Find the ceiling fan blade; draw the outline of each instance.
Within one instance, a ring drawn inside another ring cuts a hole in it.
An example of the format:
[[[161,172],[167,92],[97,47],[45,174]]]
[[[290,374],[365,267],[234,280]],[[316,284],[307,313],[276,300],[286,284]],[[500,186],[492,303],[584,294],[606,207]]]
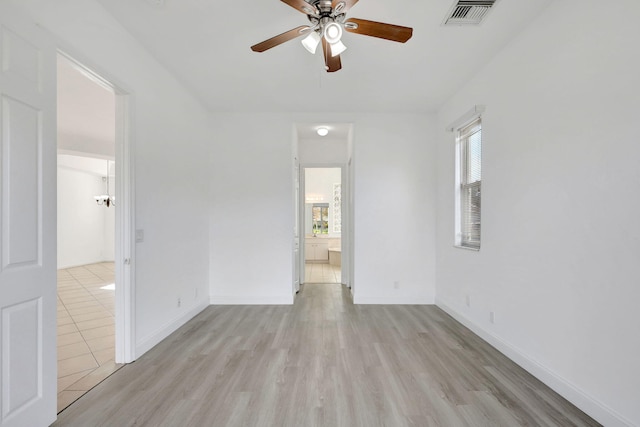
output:
[[[331,47],[323,36],[322,41],[323,53],[325,61],[325,64],[327,68],[327,72],[333,72],[337,71],[341,69],[341,60],[339,55],[333,56],[331,54]]]
[[[357,0],[333,0],[332,5],[332,9],[339,11],[341,13],[345,13],[359,1]],[[340,4],[344,4],[341,7]]]
[[[307,26],[300,26],[284,33],[278,35],[259,43],[250,47],[255,52],[263,52],[290,40],[294,39],[305,34],[307,34],[311,27]]]
[[[318,15],[318,10],[314,5],[310,4],[303,0],[280,0],[283,2],[301,12],[307,15]]]
[[[404,43],[412,37],[413,30],[412,28],[366,20],[354,18],[350,18],[345,21],[344,27],[346,31],[363,35],[375,37],[398,42]]]

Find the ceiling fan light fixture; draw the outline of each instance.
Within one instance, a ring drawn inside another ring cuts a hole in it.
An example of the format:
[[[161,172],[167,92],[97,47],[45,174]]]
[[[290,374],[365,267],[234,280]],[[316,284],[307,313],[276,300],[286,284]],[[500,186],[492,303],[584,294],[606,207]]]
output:
[[[339,55],[344,52],[347,48],[340,40],[330,45],[331,56],[334,57]]]
[[[319,127],[316,132],[317,132],[318,135],[323,137],[327,135],[328,135],[329,131],[328,128],[324,127]]]
[[[320,42],[321,38],[319,34],[315,31],[311,31],[301,42],[304,47],[308,51],[312,54],[315,54],[317,47]]]
[[[298,11],[304,13],[309,21],[308,25],[303,25],[265,40],[250,47],[253,52],[263,52],[299,37],[303,38],[302,43],[306,50],[314,54],[321,41],[325,71],[332,73],[342,69],[340,55],[348,48],[340,41],[344,31],[400,43],[406,43],[413,35],[413,28],[356,18],[346,18],[347,13],[359,0],[281,0]],[[500,0],[455,0],[460,3],[481,2],[494,2]]]
[[[357,30],[359,26],[357,23],[348,21],[344,23],[344,27],[349,30]]]
[[[308,15],[314,16],[317,14],[317,10],[314,8],[309,7],[311,6],[304,5],[302,8],[303,11]]]
[[[332,45],[340,41],[343,32],[342,28],[337,22],[332,22],[324,27],[324,36],[327,42]]]

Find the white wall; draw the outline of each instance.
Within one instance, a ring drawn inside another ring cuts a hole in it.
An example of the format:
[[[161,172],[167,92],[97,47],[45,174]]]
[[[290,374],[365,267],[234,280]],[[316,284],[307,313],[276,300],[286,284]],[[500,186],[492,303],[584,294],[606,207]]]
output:
[[[58,165],[58,198],[57,215],[58,243],[57,247],[58,263],[58,268],[65,268],[106,261],[113,261],[113,238],[115,225],[113,212],[113,208],[107,208],[96,204],[94,196],[104,194],[105,187],[102,176]]]
[[[108,209],[101,206],[104,210],[104,234],[103,257],[105,261],[115,261],[115,233],[116,229],[115,224],[115,216],[116,209],[108,208]],[[111,175],[109,179],[111,183],[115,183],[115,176]],[[114,190],[110,190],[110,193],[117,199],[117,195]]]
[[[66,52],[131,94],[133,149],[134,153],[136,228],[144,230],[145,242],[137,244],[134,259],[136,275],[135,279],[136,351],[138,356],[161,340],[208,304],[208,187],[207,156],[211,133],[206,112],[163,67],[94,0],[68,0],[57,2],[41,0],[19,0],[16,4],[27,9],[42,26],[52,32]],[[183,303],[178,307],[178,297]]]
[[[640,425],[640,365],[637,358],[640,353],[640,312],[636,306],[640,300],[640,230],[637,226],[640,200],[637,196],[640,175],[637,124],[640,113],[640,57],[638,53],[640,3],[635,0],[566,0],[553,2],[546,11],[514,40],[441,109],[438,122],[438,223],[437,302],[606,426]],[[444,128],[476,104],[487,104],[483,122],[483,170],[482,247],[479,253],[454,248],[454,136]],[[495,324],[489,323],[489,311],[495,312]]]
[[[355,288],[355,303],[433,303],[435,287],[435,164],[434,117],[416,114],[345,114],[341,115],[253,114],[221,114],[212,114],[216,136],[211,148],[211,303],[291,303],[293,222],[291,128],[293,123],[317,120],[354,123],[355,197]]]
[[[347,164],[347,141],[339,139],[323,139],[320,140],[316,139],[299,139],[298,144],[300,162],[304,164]]]
[[[353,157],[355,162],[354,193],[355,198],[354,227],[354,302],[358,304],[428,304],[434,302],[435,290],[435,198],[436,178],[434,116],[414,114],[373,114],[364,116],[354,125],[354,138]]]
[[[210,269],[211,281],[210,292],[212,304],[289,304],[293,303],[292,290],[292,252],[294,221],[292,167],[292,123],[285,115],[267,114],[213,114],[211,118],[215,132],[215,144],[211,144],[211,198],[210,239],[211,250]]]

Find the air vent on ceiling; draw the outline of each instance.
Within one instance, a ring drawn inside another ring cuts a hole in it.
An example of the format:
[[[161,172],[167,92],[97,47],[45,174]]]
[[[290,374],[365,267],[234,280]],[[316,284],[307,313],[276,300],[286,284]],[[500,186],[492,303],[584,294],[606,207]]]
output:
[[[447,16],[444,25],[479,25],[494,5],[497,0],[457,0]]]

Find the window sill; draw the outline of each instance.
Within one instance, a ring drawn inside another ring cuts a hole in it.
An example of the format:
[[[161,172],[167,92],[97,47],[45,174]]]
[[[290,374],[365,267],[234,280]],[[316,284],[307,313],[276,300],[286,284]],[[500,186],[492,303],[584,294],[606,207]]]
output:
[[[455,248],[471,251],[478,252],[480,251],[480,248],[476,248],[464,246],[459,245],[455,244],[454,247]]]

